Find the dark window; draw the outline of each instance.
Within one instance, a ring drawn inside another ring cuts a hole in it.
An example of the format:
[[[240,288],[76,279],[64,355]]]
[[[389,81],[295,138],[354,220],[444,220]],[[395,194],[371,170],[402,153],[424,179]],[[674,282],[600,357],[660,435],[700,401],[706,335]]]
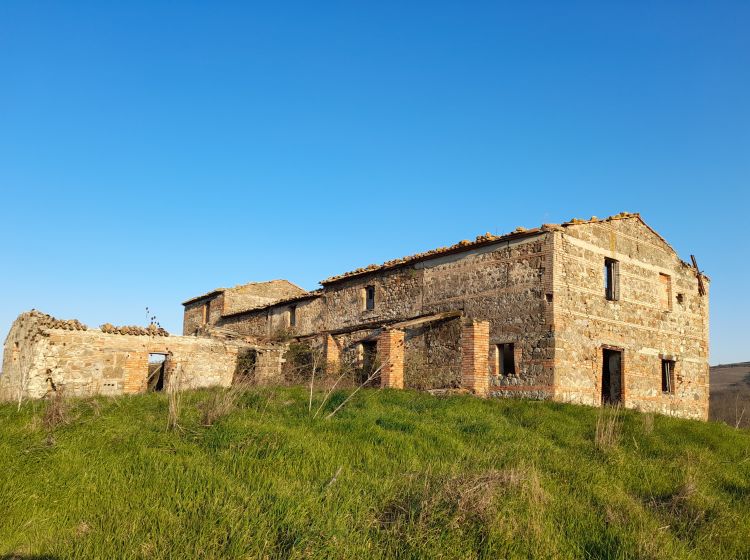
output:
[[[515,367],[514,344],[512,343],[497,344],[497,370],[500,375],[515,375]]]
[[[293,305],[289,307],[289,326],[291,327],[296,326],[296,312],[297,306]]]
[[[661,377],[662,391],[663,393],[672,394],[674,393],[674,373],[675,361],[666,359],[662,359],[661,364]]]
[[[375,286],[367,286],[365,289],[365,310],[373,310],[375,306]]]
[[[205,324],[209,323],[210,319],[210,300],[205,303],[204,307],[203,322]]]
[[[607,300],[616,301],[620,299],[619,288],[619,261],[607,258],[605,260],[604,274],[605,278],[605,295]]]

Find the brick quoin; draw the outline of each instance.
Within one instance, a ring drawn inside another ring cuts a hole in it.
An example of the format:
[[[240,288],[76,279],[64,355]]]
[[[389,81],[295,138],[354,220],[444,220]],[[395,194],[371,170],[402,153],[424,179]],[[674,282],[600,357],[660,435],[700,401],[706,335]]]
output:
[[[462,324],[461,343],[461,364],[462,386],[480,396],[487,396],[489,381],[488,359],[489,337],[489,321],[472,321]]]
[[[327,373],[333,373],[338,369],[340,361],[340,350],[334,338],[330,334],[325,337],[325,365]]]
[[[378,360],[382,367],[380,375],[381,377],[381,386],[385,388],[390,388],[403,389],[404,385],[404,331],[395,329],[386,329],[378,336],[377,346]]]

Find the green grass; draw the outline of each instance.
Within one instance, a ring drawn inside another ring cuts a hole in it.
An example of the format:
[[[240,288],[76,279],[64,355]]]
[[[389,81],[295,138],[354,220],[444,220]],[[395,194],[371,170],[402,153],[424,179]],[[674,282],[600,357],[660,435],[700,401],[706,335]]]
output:
[[[87,558],[464,558],[750,558],[750,432],[721,425],[621,412],[614,445],[596,445],[597,409],[552,403],[460,397],[438,398],[407,391],[362,391],[330,420],[310,419],[304,388],[254,390],[242,396],[238,408],[209,427],[200,425],[200,403],[211,399],[211,391],[188,392],[182,400],[181,431],[167,432],[167,397],[159,394],[74,401],[68,423],[49,429],[42,423],[46,403],[0,406],[0,557]],[[330,411],[348,394],[340,391],[325,407]]]

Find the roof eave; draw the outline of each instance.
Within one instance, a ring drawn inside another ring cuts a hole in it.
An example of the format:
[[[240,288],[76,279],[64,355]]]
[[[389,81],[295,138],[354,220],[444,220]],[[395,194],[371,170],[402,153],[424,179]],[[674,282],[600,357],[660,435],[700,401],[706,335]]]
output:
[[[339,276],[326,279],[320,282],[321,286],[326,286],[356,278],[358,278],[372,274],[391,270],[442,257],[469,251],[478,248],[510,241],[521,238],[536,236],[545,233],[544,228],[536,228],[517,232],[513,232],[494,239],[477,242],[472,242],[466,245],[450,247],[445,250],[426,255],[418,256],[411,258],[407,258],[402,261],[388,265],[381,265],[371,269],[348,273]]]
[[[190,304],[195,303],[201,300],[210,298],[214,296],[225,292],[225,288],[220,288],[222,289],[217,289],[202,295],[194,297],[183,302],[182,301],[182,305],[185,306]]]
[[[313,293],[309,293],[282,299],[263,305],[229,313],[222,314],[222,317],[232,317],[244,314],[268,309],[273,307],[285,305],[301,301],[314,299],[322,297],[322,293],[317,292]]]

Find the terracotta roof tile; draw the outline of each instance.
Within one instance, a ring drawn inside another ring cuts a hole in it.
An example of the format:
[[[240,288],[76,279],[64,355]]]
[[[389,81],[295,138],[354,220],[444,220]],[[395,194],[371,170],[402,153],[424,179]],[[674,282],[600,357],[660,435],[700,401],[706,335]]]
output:
[[[528,229],[521,227],[516,228],[513,232],[501,235],[495,235],[488,233],[476,237],[473,241],[463,240],[451,246],[438,248],[428,251],[387,261],[381,264],[372,264],[341,274],[329,277],[320,283],[324,285],[376,271],[392,269],[401,266],[438,257],[442,255],[451,254],[498,242],[535,235],[542,232],[567,226],[595,222],[600,222],[635,217],[640,218],[640,215],[624,212],[601,220],[595,217],[585,220],[575,218],[560,225],[554,224],[545,224],[539,228]]]

